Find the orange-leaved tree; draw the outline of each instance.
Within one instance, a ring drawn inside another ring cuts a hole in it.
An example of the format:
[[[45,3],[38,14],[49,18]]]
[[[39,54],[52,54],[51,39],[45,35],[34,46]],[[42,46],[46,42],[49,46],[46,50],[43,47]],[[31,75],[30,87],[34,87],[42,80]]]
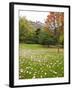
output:
[[[62,12],[49,12],[48,16],[47,17],[45,23],[45,25],[46,31],[47,29],[49,33],[50,31],[51,35],[52,33],[56,41],[56,45],[58,46],[58,53],[59,51],[59,45],[61,44],[63,46],[64,39],[63,41],[64,37],[64,13]],[[61,37],[62,37],[62,38],[61,39]]]

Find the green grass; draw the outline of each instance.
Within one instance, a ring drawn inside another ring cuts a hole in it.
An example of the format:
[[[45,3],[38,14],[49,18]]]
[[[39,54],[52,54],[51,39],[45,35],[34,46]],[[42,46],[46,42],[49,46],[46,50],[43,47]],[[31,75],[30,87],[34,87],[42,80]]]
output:
[[[19,51],[19,79],[25,79],[40,78],[50,78],[63,77],[64,75],[64,58],[63,49],[60,49],[58,54],[57,49],[58,48],[44,48],[43,46],[36,44],[20,44]]]
[[[43,48],[42,45],[34,44],[22,44],[24,43],[20,44],[20,48],[23,49],[38,49]]]

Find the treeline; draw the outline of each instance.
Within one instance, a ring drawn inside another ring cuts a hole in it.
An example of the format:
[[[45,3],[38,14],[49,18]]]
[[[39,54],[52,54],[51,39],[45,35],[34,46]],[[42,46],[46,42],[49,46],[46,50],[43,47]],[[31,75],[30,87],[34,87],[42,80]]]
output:
[[[22,43],[32,44],[36,44],[49,45],[47,46],[54,45],[61,45],[63,48],[64,42],[64,35],[63,30],[64,26],[62,21],[59,20],[59,23],[58,20],[56,24],[56,18],[55,21],[53,21],[55,20],[51,21],[51,17],[49,16],[55,16],[56,17],[55,13],[50,13],[50,15],[48,15],[45,23],[44,26],[36,28],[32,25],[30,21],[29,21],[24,17],[20,17],[19,20],[19,42]],[[56,13],[57,15],[61,16],[64,14],[62,13]],[[49,23],[49,19],[50,17],[50,21]]]

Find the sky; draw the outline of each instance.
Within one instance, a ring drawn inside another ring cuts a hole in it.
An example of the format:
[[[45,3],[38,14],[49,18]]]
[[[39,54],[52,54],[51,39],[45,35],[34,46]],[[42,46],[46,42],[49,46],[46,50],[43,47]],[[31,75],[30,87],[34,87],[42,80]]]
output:
[[[33,22],[39,21],[43,23],[44,23],[46,19],[48,14],[50,13],[48,12],[44,12],[40,11],[42,12],[36,11],[19,11],[19,16],[22,16],[20,17],[25,16],[27,20],[35,21]]]

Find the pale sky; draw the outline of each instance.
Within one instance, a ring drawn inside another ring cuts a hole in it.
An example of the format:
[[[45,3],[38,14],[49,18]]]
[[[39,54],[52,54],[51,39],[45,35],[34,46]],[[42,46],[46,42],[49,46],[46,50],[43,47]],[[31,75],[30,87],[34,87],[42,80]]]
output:
[[[36,22],[36,21],[40,21],[40,22],[44,23],[46,19],[48,14],[50,13],[48,12],[43,12],[31,11],[20,11],[19,14],[19,16],[22,16],[20,17],[25,16],[26,18],[26,19]]]

